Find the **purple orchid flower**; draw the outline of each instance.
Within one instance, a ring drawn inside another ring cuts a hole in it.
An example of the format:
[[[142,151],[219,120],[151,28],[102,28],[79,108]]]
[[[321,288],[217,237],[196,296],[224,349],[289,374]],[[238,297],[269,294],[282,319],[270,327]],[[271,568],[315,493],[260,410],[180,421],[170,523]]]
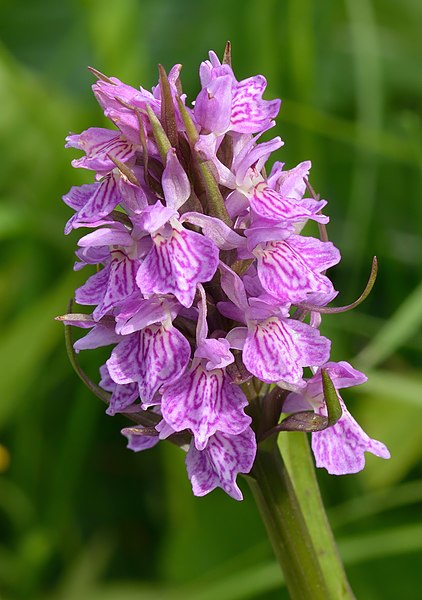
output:
[[[365,465],[365,452],[369,452],[379,457],[386,459],[390,458],[390,453],[384,444],[369,437],[362,429],[348,411],[341,397],[337,394],[342,410],[342,416],[336,424],[322,431],[312,433],[312,447],[318,467],[325,468],[330,474],[342,475],[361,471]],[[327,416],[327,411],[324,396],[321,373],[320,369],[308,382],[306,387],[298,393],[293,392],[288,395],[283,406],[284,412],[295,412],[312,409],[316,414]],[[329,362],[324,366],[336,390],[362,384],[367,380],[366,376],[352,367],[345,360],[338,363]]]
[[[269,401],[266,384],[276,384],[287,399],[284,406],[293,412],[312,409],[319,415],[326,415],[320,369],[324,366],[337,389],[364,382],[365,376],[344,362],[329,363],[331,341],[320,334],[321,309],[338,294],[325,271],[339,262],[340,254],[331,242],[301,235],[304,224],[311,219],[322,230],[329,218],[321,213],[327,203],[314,194],[308,180],[311,164],[307,160],[290,169],[276,160],[267,177],[265,167],[273,153],[284,145],[279,137],[262,142],[260,137],[272,127],[280,107],[280,100],[263,100],[267,81],[261,74],[238,81],[231,66],[211,52],[200,68],[201,91],[191,104],[181,91],[180,65],[176,64],[167,75],[161,66],[159,84],[150,91],[135,88],[91,69],[99,79],[93,86],[94,93],[113,129],[93,128],[67,137],[65,145],[85,152],[71,164],[94,172],[94,182],[72,187],[62,200],[74,211],[65,228],[65,233],[84,227],[91,231],[79,239],[75,270],[98,268],[75,293],[77,303],[94,307],[90,315],[73,314],[59,317],[66,324],[90,330],[74,343],[74,352],[112,345],[110,357],[100,369],[100,387],[110,394],[107,414],[128,413],[137,423],[122,430],[132,451],[145,450],[168,438],[187,451],[186,466],[194,494],[201,496],[218,487],[237,500],[242,499],[236,475],[251,471],[257,450],[255,431],[261,436],[261,425],[250,390],[255,389],[261,408]],[[338,475],[362,469],[366,450],[386,459],[389,455],[384,445],[366,436],[337,396],[344,413],[335,425],[311,435],[317,464]],[[305,368],[316,374],[307,378]]]
[[[161,406],[163,416],[165,420],[175,431],[190,430],[194,436],[196,448],[200,451],[204,449],[210,437],[218,431],[228,434],[237,435],[246,429],[251,423],[251,419],[242,410],[249,404],[244,394],[240,388],[233,384],[224,368],[234,361],[234,357],[229,349],[229,344],[226,339],[218,338],[207,339],[208,329],[206,318],[206,301],[204,289],[200,285],[201,299],[199,303],[199,310],[196,341],[197,347],[191,367],[177,383],[164,388]]]

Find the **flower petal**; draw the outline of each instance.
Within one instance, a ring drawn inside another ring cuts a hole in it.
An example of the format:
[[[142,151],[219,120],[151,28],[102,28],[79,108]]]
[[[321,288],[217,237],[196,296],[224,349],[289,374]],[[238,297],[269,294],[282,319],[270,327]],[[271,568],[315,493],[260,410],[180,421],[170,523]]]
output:
[[[320,245],[316,246],[315,263],[312,263],[312,253],[309,247],[315,244],[297,243],[298,236],[292,235],[287,240],[276,242],[270,242],[262,246],[258,246],[254,252],[258,259],[258,275],[264,289],[270,294],[282,302],[296,303],[305,300],[308,293],[315,292],[330,293],[334,290],[331,281],[325,276],[319,273],[320,265],[330,261],[324,260],[326,255],[321,250]],[[307,249],[304,257],[301,251]]]
[[[312,449],[314,453],[317,467],[324,468],[331,474],[340,475],[359,472],[365,467],[365,451],[385,459],[390,458],[390,453],[384,444],[369,437],[363,430],[348,411],[340,397],[343,413],[340,419],[335,425],[320,432],[312,433]]]
[[[239,387],[231,383],[230,379],[222,369],[208,371],[199,364],[195,368],[187,373],[174,384],[164,389],[161,406],[164,419],[178,432],[190,428],[195,438],[195,445],[199,450],[203,450],[207,444],[208,439],[218,431],[235,435],[245,430],[252,421],[242,410],[247,404],[247,399]]]
[[[154,396],[162,384],[170,384],[179,378],[183,373],[188,363],[190,356],[190,344],[174,326],[152,325],[140,331],[127,336],[122,342],[115,347],[107,364],[111,378],[118,384],[137,382],[139,386],[139,392],[141,399],[145,405],[152,404]]]
[[[226,435],[219,432],[210,438],[205,449],[199,452],[192,442],[186,457],[186,464],[188,475],[192,485],[193,493],[197,496],[204,496],[217,487],[222,488],[228,495],[237,500],[243,500],[242,494],[236,483],[237,473],[248,473],[252,468],[256,453],[256,442],[254,432],[249,427],[238,435]]]
[[[78,288],[75,292],[75,300],[78,304],[85,305],[95,305],[101,302],[106,292],[110,273],[110,265],[108,264],[101,270],[88,278],[84,285]]]
[[[80,134],[76,134],[69,135],[66,139],[66,147],[73,147],[84,151],[86,155],[78,159],[72,160],[72,165],[77,168],[83,168],[93,170],[99,172],[107,172],[112,171],[115,167],[114,162],[109,158],[109,154],[123,163],[128,161],[135,153],[135,148],[125,140],[118,131],[94,127],[86,130]]]
[[[106,346],[120,342],[122,339],[121,335],[116,334],[113,328],[103,325],[99,323],[94,326],[91,331],[74,343],[74,349],[77,353],[81,350],[94,349]]]
[[[128,440],[127,448],[132,450],[136,452],[145,450],[154,447],[160,440],[159,435],[151,435],[148,430],[148,434],[143,427],[138,427],[134,426],[122,429],[121,432]]]
[[[224,133],[229,129],[231,116],[232,102],[233,97],[232,93],[233,79],[232,75],[223,75],[208,82],[206,87],[204,87],[198,95],[195,102],[194,113],[197,122],[208,132],[212,132],[217,135]]]
[[[108,281],[104,295],[101,301],[93,312],[94,319],[100,319],[124,300],[130,297],[133,293],[137,291],[136,279],[136,275],[139,265],[139,261],[131,259],[121,252],[117,251],[112,254],[113,257],[110,266]]]
[[[124,411],[135,402],[139,395],[138,390],[138,386],[134,383],[123,385],[116,384],[110,377],[108,371],[107,366],[103,365],[100,369],[101,376],[100,386],[105,390],[111,392],[111,396],[109,404],[106,411],[108,415],[113,416],[117,413]]]
[[[190,196],[191,190],[189,180],[176,155],[176,152],[174,148],[170,148],[167,154],[167,162],[162,177],[162,185],[167,207],[177,210],[187,201]]]
[[[100,182],[92,185],[95,186],[94,192],[85,204],[79,211],[76,219],[79,224],[95,222],[111,213],[121,200],[121,196],[118,187],[118,183],[120,176],[112,172]]]
[[[188,212],[183,215],[180,222],[187,221],[202,228],[204,235],[212,240],[218,248],[225,250],[235,249],[245,245],[246,241],[244,237],[238,234],[225,224],[224,222],[217,218],[195,212]]]
[[[291,384],[300,383],[303,375],[303,367],[324,364],[328,359],[329,355],[330,343],[327,338],[320,336],[319,332],[308,325],[292,319],[280,319],[276,317],[271,317],[250,328],[243,350],[243,361],[247,369],[254,375],[263,381],[269,383],[284,381]]]
[[[259,132],[267,128],[279,112],[281,101],[277,99],[272,101],[262,100],[262,96],[267,84],[266,80],[261,74],[241,81],[237,85],[235,89],[232,106],[231,121],[230,129],[237,132],[244,133],[254,133]]]
[[[254,187],[250,201],[252,209],[262,217],[274,222],[283,221],[296,222],[314,217],[313,213],[301,204],[289,198],[282,195],[268,186],[266,182],[262,182]]]
[[[174,294],[183,306],[188,307],[192,305],[196,291],[196,287],[198,283],[210,281],[215,273],[218,265],[218,250],[214,243],[203,235],[181,228],[173,228],[169,238],[157,233],[153,238],[153,247],[140,267],[137,276],[137,282],[139,287],[144,294]]]

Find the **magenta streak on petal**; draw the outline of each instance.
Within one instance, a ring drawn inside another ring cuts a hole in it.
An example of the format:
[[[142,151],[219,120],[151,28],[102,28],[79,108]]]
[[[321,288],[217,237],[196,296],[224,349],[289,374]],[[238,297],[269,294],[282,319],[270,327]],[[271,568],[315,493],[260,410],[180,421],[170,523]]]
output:
[[[162,384],[169,384],[175,381],[181,377],[187,366],[190,356],[190,347],[189,343],[179,331],[172,326],[169,327],[153,325],[141,331],[141,349],[140,353],[141,361],[141,371],[139,381],[139,390],[141,398],[145,403],[151,403],[156,392]]]
[[[332,284],[328,278],[311,269],[304,261],[298,252],[287,241],[271,242],[265,245],[258,255],[258,275],[264,289],[270,294],[282,302],[299,302],[305,299],[308,293],[313,292],[329,293],[333,291]]]
[[[120,252],[116,252],[110,264],[110,272],[107,287],[102,301],[93,312],[94,319],[99,319],[112,309],[119,303],[132,295],[137,290],[136,281],[136,273],[140,262],[128,258],[127,256]]]
[[[105,178],[96,188],[95,192],[78,214],[77,220],[81,222],[88,222],[95,221],[102,217],[108,216],[113,209],[119,204],[121,198],[117,188],[117,182],[119,176],[113,173]]]
[[[69,191],[69,192],[62,197],[63,201],[70,207],[75,210],[78,211],[84,207],[89,200],[96,192],[101,184],[99,183],[94,183],[90,184],[84,184],[80,186],[73,186]]]
[[[297,235],[293,235],[289,238],[288,242],[290,246],[313,270],[319,272],[327,269],[333,266],[339,262],[341,257],[338,249],[330,242],[324,242],[315,238]]]
[[[187,472],[192,484],[193,492],[196,496],[202,496],[210,492],[217,487],[221,487],[224,491],[236,500],[242,500],[242,494],[236,483],[237,473],[248,473],[251,469],[256,455],[256,444],[254,432],[248,427],[245,431],[235,436],[223,434],[219,432],[210,438],[207,447],[202,451],[198,451],[192,442],[186,458]]]
[[[120,385],[113,382],[109,376],[106,365],[100,368],[100,370],[102,377],[100,382],[100,386],[107,391],[111,392],[111,396],[109,404],[106,411],[108,415],[112,416],[119,412],[122,412],[134,403],[138,397],[138,386],[134,383],[124,385]]]
[[[270,383],[284,380],[288,382],[295,383],[301,379],[303,371],[299,361],[298,336],[279,319],[273,317],[256,325],[248,334],[243,351],[243,362],[248,370],[264,382]]]
[[[270,121],[276,116],[279,110],[280,104],[280,100],[268,101],[262,100],[262,94],[266,86],[266,81],[264,77],[260,75],[243,80],[238,84],[233,97],[231,121],[231,129],[243,133],[253,133],[258,132],[269,125]]]
[[[218,250],[213,242],[200,234],[184,229],[177,230],[173,229],[171,235],[166,238],[159,234],[153,237],[154,244],[151,250],[140,267],[137,276],[137,282],[139,287],[144,294],[164,294],[173,293],[183,306],[190,307],[194,299],[197,283],[210,281],[215,273],[218,263]]]
[[[71,164],[75,167],[80,167],[100,171],[106,171],[114,169],[115,165],[112,160],[108,157],[109,154],[121,161],[124,162],[134,155],[135,149],[127,142],[123,140],[120,133],[109,130],[100,130],[99,137],[99,142],[95,143],[95,136],[97,133],[97,128],[93,128],[84,132],[79,136],[77,146],[73,142],[72,145],[78,147],[86,152],[86,156],[73,160]]]
[[[76,290],[75,295],[75,299],[78,304],[87,305],[92,305],[99,304],[103,298],[106,292],[110,271],[110,265],[108,265],[100,271],[89,277],[85,284]]]
[[[261,216],[272,221],[277,221],[281,220],[290,221],[299,221],[304,219],[313,218],[313,214],[294,200],[284,197],[274,190],[269,187],[265,182],[260,182],[254,189],[253,194],[250,200],[251,206],[254,211]]]
[[[340,397],[343,412],[342,417],[335,425],[320,432],[312,433],[312,447],[315,457],[317,467],[326,468],[330,474],[340,475],[359,472],[365,467],[365,452],[369,452],[381,458],[390,458],[390,453],[384,444],[369,437],[350,414]],[[319,414],[327,414],[324,409]]]
[[[195,444],[198,450],[203,450],[207,444],[208,439],[218,431],[236,435],[244,430],[251,422],[251,418],[244,414],[243,409],[247,404],[247,400],[240,388],[234,385],[222,369],[207,371],[199,364],[194,370],[189,372],[175,384],[165,388],[161,403],[163,417],[177,432],[190,428],[195,438]]]
[[[170,384],[182,375],[188,363],[190,356],[190,345],[181,333],[172,326],[166,327],[162,325],[153,325],[128,336],[114,349],[110,358],[106,363],[111,377],[116,383],[123,384],[134,382],[138,383],[141,400],[146,404],[151,404],[155,394],[163,383]]]

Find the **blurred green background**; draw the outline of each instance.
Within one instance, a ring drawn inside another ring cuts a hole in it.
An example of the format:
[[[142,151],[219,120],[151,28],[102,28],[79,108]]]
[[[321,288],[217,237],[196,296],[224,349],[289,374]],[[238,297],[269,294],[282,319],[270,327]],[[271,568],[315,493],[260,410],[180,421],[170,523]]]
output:
[[[364,473],[338,478],[318,473],[329,513],[357,598],[420,600],[420,568],[422,557],[422,378],[420,374],[422,302],[421,102],[422,94],[422,3],[418,0],[253,0],[215,1],[161,0],[1,0],[0,57],[0,233],[1,371],[0,420],[0,600],[176,600],[226,600],[286,598],[279,573],[245,482],[241,481],[246,501],[238,504],[218,490],[202,500],[192,497],[180,450],[165,444],[139,456],[126,450],[120,431],[125,419],[105,416],[103,404],[87,392],[72,371],[65,354],[62,328],[52,317],[66,311],[67,302],[82,276],[71,271],[77,234],[65,238],[61,231],[71,212],[59,199],[71,186],[90,181],[88,174],[71,169],[72,152],[62,148],[66,133],[106,124],[89,88],[92,80],[87,64],[134,85],[149,88],[156,83],[158,61],[168,68],[182,62],[184,88],[192,100],[198,91],[198,66],[211,48],[221,54],[226,40],[232,40],[234,69],[239,79],[262,72],[268,79],[267,98],[282,97],[283,103],[276,131],[286,142],[277,157],[290,167],[307,158],[313,161],[311,183],[329,202],[329,236],[342,249],[343,261],[332,273],[342,304],[353,301],[364,287],[374,253],[380,261],[379,279],[369,299],[352,313],[324,318],[323,332],[333,338],[333,360],[348,360],[371,375],[367,385],[343,395],[367,433],[387,443],[393,456],[390,462],[369,456]],[[94,379],[107,353],[98,351],[82,356],[82,363]]]

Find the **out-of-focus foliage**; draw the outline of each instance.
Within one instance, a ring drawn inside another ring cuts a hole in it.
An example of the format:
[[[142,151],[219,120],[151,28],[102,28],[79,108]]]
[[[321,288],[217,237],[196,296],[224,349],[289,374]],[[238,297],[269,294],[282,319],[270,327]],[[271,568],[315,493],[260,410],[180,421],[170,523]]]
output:
[[[244,503],[237,503],[218,491],[203,499],[193,498],[185,473],[182,453],[166,444],[138,456],[128,451],[119,432],[125,420],[107,417],[99,400],[90,396],[71,371],[65,353],[62,328],[52,317],[65,311],[69,296],[82,278],[71,271],[76,234],[65,240],[61,232],[70,212],[59,199],[73,185],[89,181],[89,176],[70,168],[71,151],[62,149],[65,134],[105,123],[89,89],[88,64],[132,84],[149,88],[157,81],[156,64],[183,63],[183,86],[191,98],[198,90],[197,66],[211,47],[221,53],[226,39],[232,40],[235,73],[241,78],[262,72],[268,79],[267,98],[280,97],[284,100],[276,131],[287,143],[278,155],[289,167],[307,158],[313,159],[312,184],[329,202],[329,234],[345,257],[333,276],[343,305],[352,301],[363,289],[374,253],[379,257],[380,273],[372,296],[353,313],[324,317],[324,332],[333,338],[333,360],[345,359],[370,372],[369,383],[344,397],[368,433],[391,447],[392,461],[370,458],[363,474],[337,478],[318,473],[353,587],[359,599],[420,599],[422,468],[422,377],[420,372],[422,303],[422,204],[420,200],[422,155],[421,118],[422,4],[417,0],[326,0],[246,0],[193,2],[189,0],[3,0],[0,25],[0,199],[0,295],[1,309],[0,366],[0,597],[4,600],[139,600],[280,598],[281,577],[246,485]],[[105,355],[100,351],[81,358],[92,378]]]

